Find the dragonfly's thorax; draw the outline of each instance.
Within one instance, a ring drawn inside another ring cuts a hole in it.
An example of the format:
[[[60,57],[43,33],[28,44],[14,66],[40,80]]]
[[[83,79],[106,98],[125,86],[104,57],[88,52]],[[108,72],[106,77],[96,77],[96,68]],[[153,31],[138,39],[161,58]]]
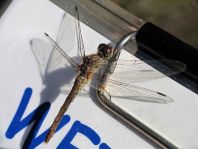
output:
[[[98,54],[94,54],[86,56],[83,60],[83,62],[80,66],[80,75],[86,77],[88,79],[90,79],[91,76],[92,78],[92,76],[100,67],[103,64],[104,60],[105,59],[101,58]]]
[[[91,63],[90,65],[90,59],[86,56],[87,57],[83,58],[83,62],[80,66],[80,73],[82,76],[86,76],[87,72],[89,71]]]

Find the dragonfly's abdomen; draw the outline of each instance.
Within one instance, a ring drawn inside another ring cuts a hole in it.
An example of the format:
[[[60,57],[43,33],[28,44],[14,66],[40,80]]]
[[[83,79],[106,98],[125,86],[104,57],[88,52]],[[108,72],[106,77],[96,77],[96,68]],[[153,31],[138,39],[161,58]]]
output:
[[[64,114],[65,113],[72,102],[81,90],[85,85],[87,82],[87,78],[80,75],[79,74],[75,81],[73,86],[64,103],[59,111],[59,112],[54,121],[51,127],[50,126],[50,130],[47,135],[45,142],[48,142],[49,141],[51,137],[54,133],[60,121]]]
[[[88,78],[83,75],[79,74],[76,79],[74,83],[74,85],[71,91],[71,93],[73,89],[74,91],[73,92],[77,94],[78,94],[87,83],[88,82]]]

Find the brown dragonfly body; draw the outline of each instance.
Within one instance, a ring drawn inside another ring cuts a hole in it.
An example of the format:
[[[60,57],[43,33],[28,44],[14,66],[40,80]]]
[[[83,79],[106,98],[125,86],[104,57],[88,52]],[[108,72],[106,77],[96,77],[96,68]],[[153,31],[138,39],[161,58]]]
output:
[[[84,57],[81,65],[79,65],[78,72],[78,74],[76,78],[73,86],[64,103],[59,111],[59,112],[54,120],[53,124],[52,124],[45,140],[46,143],[49,142],[49,141],[55,132],[56,129],[60,121],[64,114],[67,110],[69,106],[74,99],[80,92],[85,85],[93,78],[93,76],[104,63],[107,60],[112,57],[113,53],[113,52],[112,48],[105,44],[100,44],[98,48],[98,53],[96,54],[89,55]]]

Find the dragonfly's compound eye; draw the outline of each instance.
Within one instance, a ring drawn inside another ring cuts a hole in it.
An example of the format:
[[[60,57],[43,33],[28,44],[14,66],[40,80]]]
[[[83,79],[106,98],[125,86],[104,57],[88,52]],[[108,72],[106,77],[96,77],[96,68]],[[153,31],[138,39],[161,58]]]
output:
[[[110,58],[111,57],[113,52],[112,53],[112,48],[106,44],[103,43],[99,45],[98,48],[98,53],[101,57],[106,58]]]

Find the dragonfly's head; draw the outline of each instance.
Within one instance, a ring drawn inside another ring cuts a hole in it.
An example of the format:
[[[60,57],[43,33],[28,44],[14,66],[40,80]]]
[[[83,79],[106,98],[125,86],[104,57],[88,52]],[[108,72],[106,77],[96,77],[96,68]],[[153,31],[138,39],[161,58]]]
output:
[[[113,55],[113,48],[110,46],[106,44],[103,43],[99,45],[98,48],[98,54],[103,58],[107,60],[109,60]]]

